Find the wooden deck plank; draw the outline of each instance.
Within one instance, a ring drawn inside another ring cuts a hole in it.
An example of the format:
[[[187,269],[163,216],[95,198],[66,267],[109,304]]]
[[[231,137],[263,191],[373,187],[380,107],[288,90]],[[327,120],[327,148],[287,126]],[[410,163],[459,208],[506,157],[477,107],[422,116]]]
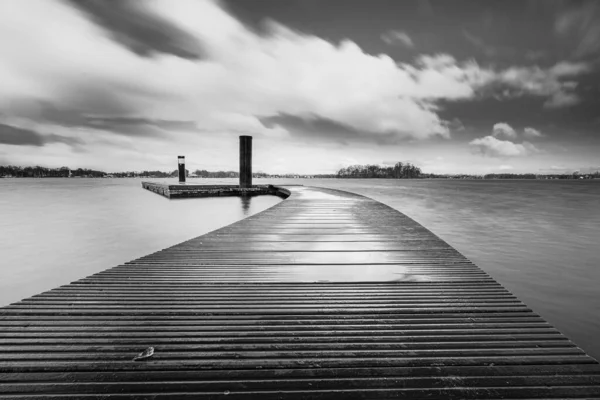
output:
[[[21,301],[0,310],[0,399],[60,399],[89,398],[119,399],[278,398],[302,399],[469,398],[600,398],[600,365],[455,249],[406,216],[366,197],[329,189],[287,187],[292,196],[276,206],[237,223]],[[133,361],[134,356],[152,345],[156,353],[145,361]]]

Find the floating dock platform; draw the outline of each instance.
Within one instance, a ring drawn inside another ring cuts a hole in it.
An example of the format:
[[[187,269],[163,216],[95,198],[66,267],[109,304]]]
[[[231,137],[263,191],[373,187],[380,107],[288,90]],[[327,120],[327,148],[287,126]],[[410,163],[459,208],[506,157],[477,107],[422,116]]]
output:
[[[485,399],[600,398],[600,365],[463,255],[407,216],[369,198],[336,190],[292,186],[283,188],[291,197],[269,209],[223,228],[0,309],[0,399]],[[153,355],[134,360],[138,354],[153,347]]]
[[[238,185],[198,185],[186,183],[171,184],[151,182],[142,182],[142,188],[171,199],[182,198],[196,198],[209,197],[232,196],[246,196],[269,195],[275,195],[285,198],[290,195],[286,190],[272,185],[255,185],[247,188],[243,188]]]

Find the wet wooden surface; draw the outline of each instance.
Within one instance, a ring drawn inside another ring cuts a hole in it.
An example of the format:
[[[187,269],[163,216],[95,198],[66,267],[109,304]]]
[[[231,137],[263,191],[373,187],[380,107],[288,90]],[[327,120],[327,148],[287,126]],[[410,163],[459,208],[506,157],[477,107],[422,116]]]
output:
[[[368,198],[334,190],[299,187],[287,187],[293,194],[275,207],[224,228],[0,309],[0,398],[106,398],[173,399],[236,398],[285,399],[486,398],[600,398],[600,365],[475,265],[423,227],[397,211]],[[133,358],[149,347],[154,347],[154,356],[133,362]]]

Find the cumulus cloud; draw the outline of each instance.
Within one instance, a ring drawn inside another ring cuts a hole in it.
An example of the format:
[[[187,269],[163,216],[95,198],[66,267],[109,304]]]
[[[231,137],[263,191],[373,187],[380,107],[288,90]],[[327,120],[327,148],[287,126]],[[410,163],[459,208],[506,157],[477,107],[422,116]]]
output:
[[[501,158],[525,156],[535,153],[539,151],[534,145],[528,142],[516,143],[514,141],[518,136],[516,131],[507,123],[502,122],[494,125],[492,129],[492,135],[490,135],[472,140],[469,144],[473,152],[484,156]],[[524,129],[524,134],[530,137],[538,136],[541,136],[541,132],[529,127]]]
[[[513,139],[517,137],[517,133],[516,132],[509,124],[503,122],[501,123],[496,123],[493,127],[493,131],[492,135],[495,137],[503,137],[509,139]]]
[[[409,48],[413,48],[415,46],[413,41],[409,35],[405,32],[396,30],[390,30],[380,36],[382,40],[389,45],[401,45]]]
[[[521,144],[515,143],[508,140],[500,140],[493,136],[485,136],[485,137],[472,140],[469,144],[474,151],[479,154],[490,157],[496,157],[500,158],[507,157],[514,157],[525,156],[538,151],[531,143],[525,142]]]
[[[541,137],[544,135],[540,131],[534,128],[530,127],[525,127],[523,133],[525,137],[532,138],[536,138]]]

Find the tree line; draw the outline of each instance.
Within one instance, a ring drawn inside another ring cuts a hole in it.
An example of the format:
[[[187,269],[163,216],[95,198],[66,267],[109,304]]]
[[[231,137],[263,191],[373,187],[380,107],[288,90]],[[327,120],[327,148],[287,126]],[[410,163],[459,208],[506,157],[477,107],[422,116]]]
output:
[[[58,177],[68,178],[71,177],[90,177],[99,178],[106,177],[125,178],[130,177],[153,178],[171,178],[178,177],[178,169],[167,172],[157,170],[131,171],[107,173],[107,172],[81,168],[73,169],[68,167],[50,168],[38,166],[30,167],[10,166],[0,166],[0,177],[10,177],[25,178],[30,177],[35,178]],[[193,175],[203,178],[239,178],[239,172],[233,171],[218,171],[196,170]],[[252,177],[268,177],[268,174],[261,172],[255,172]],[[190,176],[190,171],[186,168],[186,176]]]
[[[579,172],[558,174],[508,173],[495,173],[483,175],[457,174],[441,174],[423,173],[420,168],[408,163],[397,162],[394,166],[364,165],[355,165],[340,169],[337,173],[312,175],[309,177],[318,178],[376,178],[399,179],[424,178],[451,179],[600,179],[600,172],[589,173],[585,174]],[[34,178],[57,177],[90,177],[99,178],[106,177],[125,178],[129,177],[148,178],[178,178],[178,170],[166,172],[155,170],[147,170],[139,172],[120,172],[108,173],[96,170],[83,168],[71,169],[69,167],[51,168],[36,166],[23,167],[10,165],[6,166],[0,166],[0,177]],[[239,178],[239,171],[210,171],[197,169],[193,172],[193,176],[204,178]],[[295,178],[304,176],[296,174],[283,174],[273,175],[262,172],[254,172],[253,177],[258,178],[281,177],[288,177]],[[190,171],[186,169],[186,176],[190,176]]]
[[[339,170],[336,175],[337,178],[376,178],[399,179],[408,179],[419,178],[422,176],[422,172],[420,168],[409,163],[397,162],[394,166],[364,165],[353,165]]]
[[[32,177],[36,178],[53,177],[102,177],[107,174],[102,171],[98,171],[90,169],[84,169],[80,168],[76,169],[71,169],[67,167],[54,168],[40,167],[42,166],[26,167],[14,166],[8,165],[10,166],[0,166],[0,177],[4,176],[21,177]]]

